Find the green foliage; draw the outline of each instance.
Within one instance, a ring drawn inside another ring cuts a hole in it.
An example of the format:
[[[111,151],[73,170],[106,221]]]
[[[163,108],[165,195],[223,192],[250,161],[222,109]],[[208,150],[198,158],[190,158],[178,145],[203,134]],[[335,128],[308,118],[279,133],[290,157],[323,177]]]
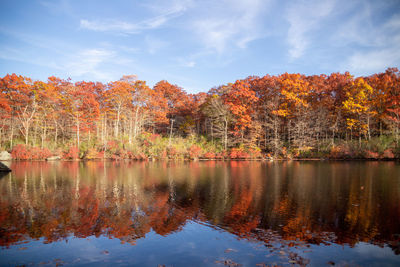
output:
[[[393,147],[395,141],[393,137],[389,136],[380,136],[382,137],[373,138],[365,145],[367,149],[371,150],[380,154],[384,153],[384,151],[388,149]]]

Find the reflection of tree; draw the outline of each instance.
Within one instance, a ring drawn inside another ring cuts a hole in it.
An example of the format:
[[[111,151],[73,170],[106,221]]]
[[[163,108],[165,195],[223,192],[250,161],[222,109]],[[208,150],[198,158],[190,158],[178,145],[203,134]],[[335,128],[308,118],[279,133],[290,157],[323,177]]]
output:
[[[250,233],[250,231],[254,229],[258,226],[259,222],[259,218],[255,213],[251,211],[251,206],[253,198],[252,192],[243,192],[240,196],[237,202],[233,206],[230,211],[225,217],[224,220],[225,224],[230,226],[235,234],[237,234],[240,236],[245,236]]]
[[[8,246],[29,239],[44,238],[45,242],[60,241],[72,235],[83,238],[103,235],[133,244],[152,230],[162,236],[178,231],[190,220],[205,221],[218,226],[242,238],[256,238],[267,243],[272,240],[283,242],[303,242],[317,244],[329,242],[355,244],[360,241],[371,242],[380,245],[387,244],[399,254],[399,236],[394,235],[400,233],[400,186],[398,166],[386,162],[376,166],[371,163],[361,163],[350,168],[346,163],[317,164],[301,163],[277,163],[271,164],[242,162],[226,163],[190,163],[186,164],[168,163],[123,163],[108,162],[68,163],[20,162],[12,168],[16,171],[0,180],[0,246]]]

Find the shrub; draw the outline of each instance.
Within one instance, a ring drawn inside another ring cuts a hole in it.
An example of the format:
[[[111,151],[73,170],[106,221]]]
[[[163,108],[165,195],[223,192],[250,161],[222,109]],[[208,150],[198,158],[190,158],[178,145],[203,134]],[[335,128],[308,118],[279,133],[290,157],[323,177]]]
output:
[[[368,150],[367,149],[364,153],[365,158],[370,159],[378,159],[379,157],[379,153]]]
[[[215,159],[224,159],[228,158],[228,153],[227,151],[223,151],[215,154]]]
[[[36,160],[42,160],[47,158],[51,156],[52,156],[52,154],[50,150],[46,148],[42,148],[35,147],[31,148],[31,159]]]
[[[250,154],[245,151],[242,147],[238,148],[232,148],[230,152],[229,157],[232,159],[246,159],[250,158]]]
[[[383,153],[382,158],[387,159],[391,159],[395,158],[395,156],[392,150],[390,149],[386,149]]]
[[[203,156],[203,158],[209,159],[213,159],[217,157],[216,156],[214,153],[210,152],[206,152]]]
[[[20,160],[27,160],[31,159],[31,154],[28,147],[22,144],[17,144],[19,145],[14,146],[11,153],[13,159]]]
[[[94,148],[90,148],[87,153],[85,157],[85,158],[90,160],[93,159],[102,159],[104,156],[104,152],[102,151],[103,152],[99,152]]]
[[[329,154],[329,158],[338,159],[346,158],[350,158],[354,156],[349,147],[350,146],[344,145],[346,144],[342,144],[337,146],[332,146]]]
[[[79,148],[76,146],[71,146],[68,151],[63,154],[63,158],[66,159],[72,159],[74,160],[79,159]]]
[[[14,147],[11,153],[13,159],[20,160],[42,160],[52,156],[52,154],[50,150],[46,148],[33,147],[27,146],[23,144],[19,144]]]
[[[250,148],[248,151],[249,154],[251,158],[262,158],[261,150],[258,148]]]
[[[172,159],[176,158],[177,154],[177,149],[176,151],[175,147],[169,147],[167,150],[167,152],[168,158]]]
[[[192,145],[189,149],[189,158],[194,159],[195,159],[199,157],[202,151],[201,147],[200,147],[196,145]]]

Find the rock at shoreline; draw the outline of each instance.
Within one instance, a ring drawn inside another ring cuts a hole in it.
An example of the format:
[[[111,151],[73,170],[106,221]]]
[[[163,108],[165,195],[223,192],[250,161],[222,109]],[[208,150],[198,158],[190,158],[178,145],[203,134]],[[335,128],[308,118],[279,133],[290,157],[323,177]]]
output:
[[[12,160],[12,158],[11,154],[6,151],[1,151],[0,154],[0,161],[7,161]]]
[[[46,159],[48,161],[52,161],[61,160],[61,157],[59,156],[53,156]]]
[[[11,172],[11,169],[3,163],[1,161],[0,163],[0,172]]]

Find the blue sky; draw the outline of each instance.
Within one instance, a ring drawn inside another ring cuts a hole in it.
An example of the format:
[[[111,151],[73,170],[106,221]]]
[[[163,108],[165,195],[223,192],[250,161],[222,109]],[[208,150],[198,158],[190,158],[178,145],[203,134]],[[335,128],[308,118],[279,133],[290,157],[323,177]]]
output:
[[[135,74],[151,86],[163,79],[183,87],[187,92],[194,93],[253,75],[278,74],[289,72],[316,74],[349,71],[356,76],[382,72],[388,67],[400,67],[400,1],[334,0],[283,1],[275,0],[141,0],[120,1],[76,0],[0,0],[0,77],[10,73],[16,73],[36,79],[44,80],[53,75],[66,79],[107,82],[119,79],[122,75]]]

